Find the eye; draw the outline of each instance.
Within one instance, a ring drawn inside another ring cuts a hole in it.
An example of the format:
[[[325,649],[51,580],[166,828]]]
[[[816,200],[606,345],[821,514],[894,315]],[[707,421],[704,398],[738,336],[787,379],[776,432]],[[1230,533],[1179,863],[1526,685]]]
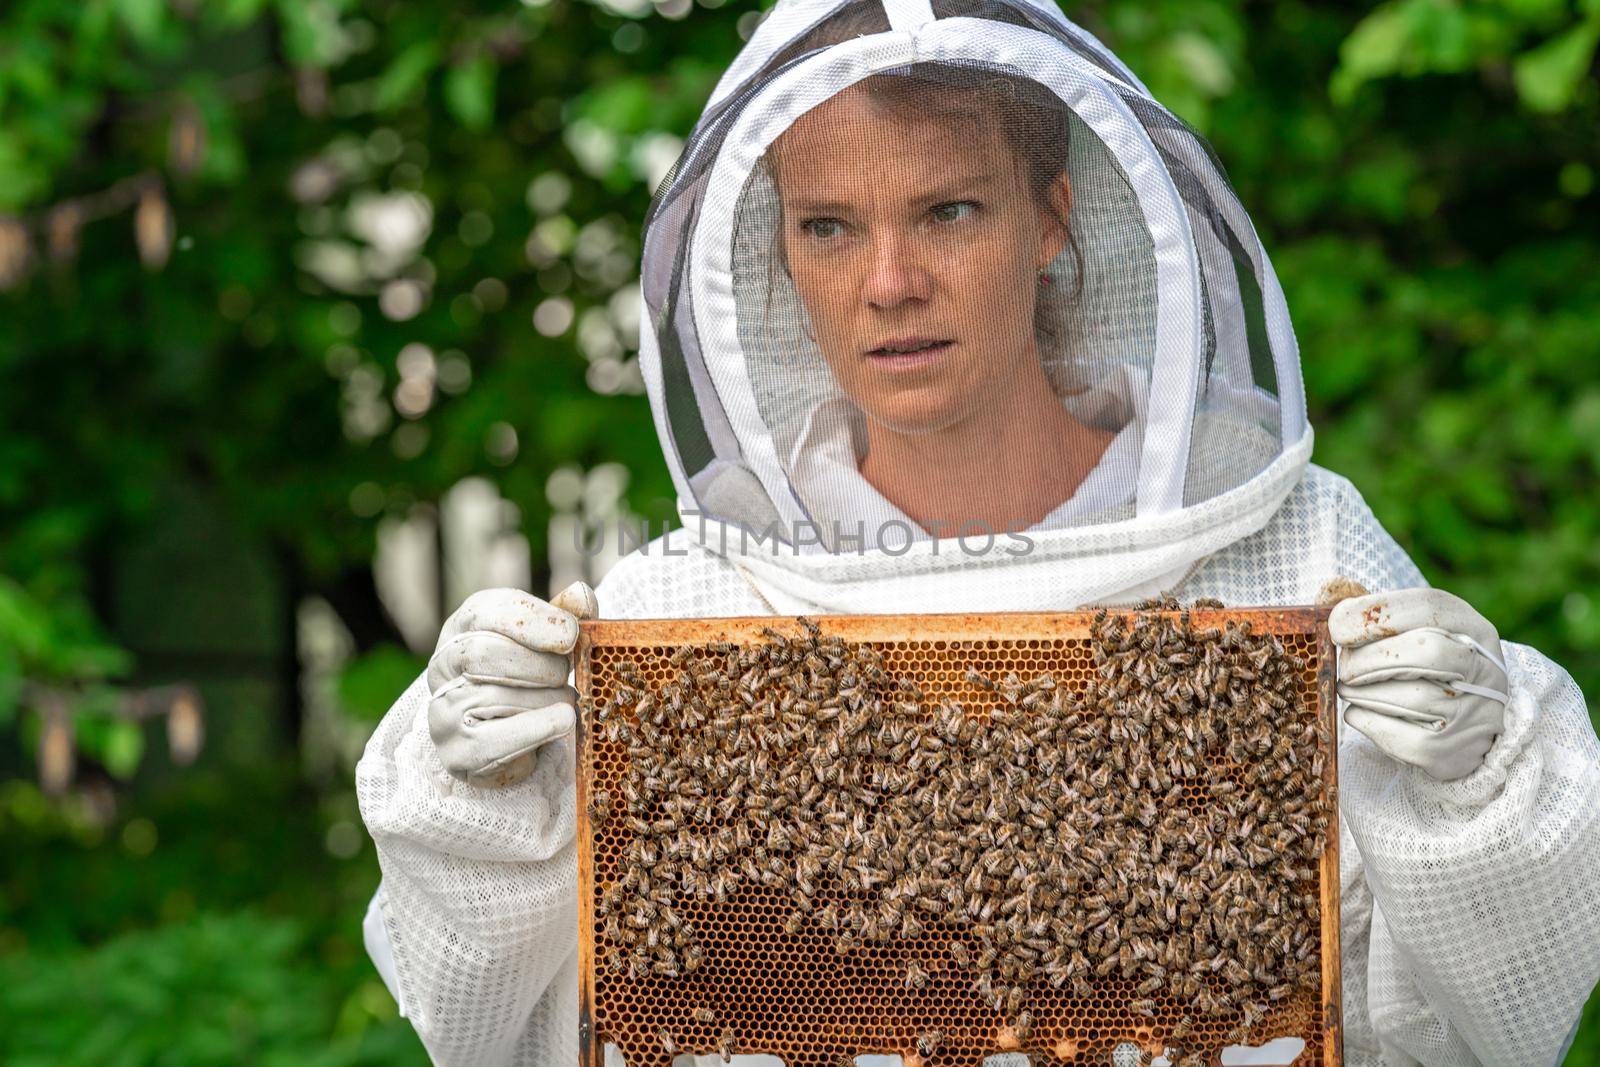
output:
[[[933,207],[930,212],[936,221],[947,223],[958,221],[969,216],[978,210],[980,206],[976,201],[967,200],[939,204]]]
[[[844,224],[841,219],[826,217],[805,219],[801,224],[801,229],[809,235],[821,239],[829,239],[844,236]]]

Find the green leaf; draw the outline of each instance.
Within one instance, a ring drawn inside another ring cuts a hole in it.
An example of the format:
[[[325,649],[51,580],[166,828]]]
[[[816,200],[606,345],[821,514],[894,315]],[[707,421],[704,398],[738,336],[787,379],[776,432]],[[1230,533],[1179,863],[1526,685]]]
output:
[[[35,659],[45,655],[52,638],[48,614],[16,583],[0,578],[0,646],[13,650],[22,660]]]
[[[635,77],[616,80],[599,88],[580,101],[574,112],[578,121],[586,120],[612,133],[629,134],[642,132],[650,127],[656,104],[656,96],[649,79]]]
[[[466,127],[476,130],[488,129],[493,119],[495,90],[498,67],[490,56],[482,55],[452,67],[446,76],[444,86],[445,102],[453,116]]]
[[[125,780],[130,779],[137,770],[143,755],[145,746],[143,732],[135,722],[117,721],[109,724],[98,755],[112,775]]]
[[[13,722],[20,705],[21,689],[23,678],[19,664],[13,652],[0,643],[0,727],[6,726]]]
[[[49,173],[29,152],[21,141],[0,125],[0,211],[16,210],[28,205],[48,188]]]
[[[133,664],[133,656],[124,649],[111,645],[88,640],[74,642],[63,649],[59,661],[63,673],[78,679],[93,680],[123,676],[130,670]]]
[[[1413,71],[1461,71],[1469,68],[1474,58],[1471,47],[1471,22],[1461,6],[1448,0],[1413,0],[1410,12],[1410,45],[1414,55],[1410,57]]]
[[[1563,16],[1568,12],[1568,0],[1500,0],[1500,4],[1508,12],[1520,20],[1535,22]]]
[[[202,165],[202,174],[207,180],[229,185],[235,184],[245,176],[247,168],[244,148],[240,137],[233,106],[224,93],[216,91],[215,86],[207,85],[205,92],[195,94],[206,130],[207,143]]]
[[[327,69],[342,60],[347,53],[347,39],[344,27],[339,23],[340,4],[328,2],[308,3],[303,0],[278,0],[277,9],[285,50],[292,61],[299,65]]]
[[[1354,29],[1340,47],[1340,63],[1330,83],[1330,94],[1337,103],[1348,103],[1363,83],[1391,76],[1465,71],[1497,49],[1494,21],[1471,15],[1453,0],[1396,0],[1373,11]]]
[[[1531,110],[1548,113],[1559,112],[1570,104],[1581,82],[1589,71],[1600,35],[1600,16],[1591,16],[1589,20],[1572,28],[1517,58],[1513,65],[1514,80],[1521,99]]]
[[[377,722],[405,689],[409,686],[426,667],[424,660],[394,645],[381,645],[347,664],[339,677],[338,688],[340,702],[346,713],[361,721]]]
[[[1185,73],[1194,89],[1207,96],[1220,96],[1232,89],[1235,80],[1228,58],[1215,42],[1203,35],[1191,32],[1174,34],[1167,46],[1173,59]]]
[[[431,39],[411,44],[399,54],[379,78],[374,98],[374,105],[380,111],[392,110],[402,104],[420,89],[439,62],[439,45]]]
[[[35,101],[46,102],[60,90],[52,64],[48,39],[40,39],[38,51],[10,54],[7,58],[7,74],[12,84]]]
[[[245,24],[257,17],[266,4],[267,0],[215,0],[208,7],[208,14],[222,24],[228,26],[237,26]]]
[[[136,42],[145,47],[155,44],[161,33],[166,14],[166,0],[116,0],[117,13],[124,26]]]
[[[1410,36],[1410,22],[1401,4],[1391,3],[1376,8],[1357,25],[1340,47],[1340,62],[1331,79],[1330,94],[1337,103],[1348,103],[1363,83],[1395,73],[1404,55]]]

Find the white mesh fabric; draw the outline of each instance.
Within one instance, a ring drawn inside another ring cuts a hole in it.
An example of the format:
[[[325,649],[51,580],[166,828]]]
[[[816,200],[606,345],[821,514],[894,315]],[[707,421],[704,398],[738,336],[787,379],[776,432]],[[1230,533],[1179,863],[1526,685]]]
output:
[[[1456,783],[1439,783],[1387,759],[1356,731],[1340,731],[1342,973],[1346,1062],[1356,1067],[1421,1063],[1434,1067],[1553,1063],[1600,972],[1600,750],[1581,695],[1565,671],[1532,649],[1507,641],[1512,723],[1480,771]],[[499,793],[443,786],[429,738],[420,683],[403,695],[378,729],[357,774],[363,810],[383,864],[387,921],[402,990],[414,1021],[438,1064],[571,1064],[576,1028],[570,752],[556,745],[541,762],[542,784]],[[1174,593],[1183,600],[1209,595],[1238,606],[1310,604],[1327,581],[1341,575],[1378,592],[1427,584],[1347,480],[1312,465],[1265,527],[1211,555]],[[619,561],[597,588],[602,615],[611,618],[766,615],[772,611],[730,560],[699,548],[678,531]]]
[[[982,128],[988,110],[1027,117],[1048,97],[1064,113],[1069,96],[1085,134],[1069,147],[1060,132],[1050,134],[1052,151],[1071,147],[1086,173],[1073,175],[1087,249],[1085,291],[1070,314],[1054,308],[1057,350],[1035,356],[1056,378],[1091,384],[1124,364],[1141,368],[1141,461],[1136,488],[1148,511],[1180,501],[1195,388],[1195,304],[1183,278],[1193,270],[1185,220],[1176,193],[1148,165],[1138,170],[1132,195],[1108,144],[1093,150],[1097,136],[1116,139],[1115,153],[1133,157],[1143,136],[1107,89],[1051,40],[998,23],[973,31],[936,21],[915,39],[890,33],[852,40],[786,71],[736,119],[709,182],[690,274],[698,346],[717,385],[717,409],[725,413],[743,454],[781,513],[790,518],[851,521],[854,514],[815,515],[789,504],[795,490],[786,480],[783,429],[774,427],[798,398],[828,394],[828,381],[803,390],[792,385],[795,373],[829,374],[799,325],[804,320],[780,283],[784,268],[756,263],[741,272],[736,266],[762,254],[775,258],[776,208],[750,203],[765,187],[759,178],[743,186],[778,137],[812,119],[834,132],[813,143],[847,140],[855,126],[840,126],[828,109],[860,87],[876,98],[898,83],[915,82],[914,94],[944,85],[951,109],[996,78],[1011,77],[1019,104],[985,105],[971,115],[956,110],[952,136]],[[897,329],[946,328],[952,304],[971,299],[970,281],[940,292],[924,316],[891,316],[865,332],[876,337]],[[918,128],[889,162],[891,175],[919,163],[935,181],[943,157],[922,148]],[[992,355],[994,323],[967,318],[961,352]],[[753,351],[742,351],[737,338],[758,328],[770,338],[776,326],[776,341]],[[1009,64],[983,68],[971,57],[992,52],[1009,56]],[[1061,51],[1058,65],[1031,55],[1041,45]],[[1151,234],[1159,234],[1153,265],[1160,288],[1149,281]],[[1010,70],[1012,64],[1053,82],[1048,88]],[[939,63],[896,64],[912,54],[936,57]],[[874,156],[869,143],[857,155],[862,170]],[[784,384],[764,397],[759,390],[775,377]],[[849,306],[825,318],[850,318]],[[823,307],[809,307],[812,327]],[[748,516],[718,516],[747,524]],[[892,130],[912,118],[884,123]]]
[[[891,180],[937,159],[958,173],[962,142],[1003,137],[970,156],[1057,168],[1071,178],[1071,245],[1049,266],[1058,287],[1040,290],[1038,363],[1070,411],[1093,406],[1111,423],[1086,426],[1137,433],[1139,462],[1124,467],[1128,506],[1106,507],[1013,507],[1039,530],[1122,521],[1128,511],[1154,518],[1205,502],[1260,475],[1306,440],[1296,344],[1273,270],[1219,163],[1200,137],[1160,106],[1115,57],[1050,5],[1023,0],[896,0],[892,3],[793,0],[775,8],[718,88],[674,173],[663,183],[646,229],[641,363],[669,463],[685,507],[723,523],[765,530],[804,556],[826,556],[839,546],[827,524],[886,515],[879,492],[855,479],[818,487],[816,470],[801,468],[806,433],[844,393],[871,418],[854,420],[880,430],[886,416],[838,376],[841,349],[818,340],[834,298],[803,297],[783,257],[781,195],[768,156],[809,122],[833,133],[812,141],[811,155],[859,136],[862,118],[822,114],[859,90],[881,99],[894,81],[918,83],[910,113],[828,163],[823,173],[863,175],[887,161]],[[949,150],[915,151],[917,110],[969,126]],[[1273,447],[1218,450],[1201,438],[1216,427],[1238,427]],[[1054,427],[995,456],[997,468],[1063,438]],[[1122,563],[1144,585],[1167,578],[1171,560],[1150,555],[1166,571]],[[972,351],[985,351],[995,339],[968,321]],[[1116,415],[1097,395],[1110,383],[1121,389]],[[814,543],[796,526],[815,522],[825,531]],[[865,200],[891,195],[875,176]],[[1059,121],[1035,122],[1039,109],[1060,111]],[[805,557],[790,570],[832,565]],[[939,478],[942,464],[928,464],[923,481]],[[1008,279],[994,295],[1019,292]],[[919,519],[911,538],[929,538]],[[935,306],[928,328],[943,325]]]
[[[765,15],[747,44],[719,81],[710,98],[708,110],[723,102],[787,50],[810,29],[842,8],[861,5],[839,0],[780,0]],[[962,9],[965,14],[980,6],[1011,8],[1018,19],[1026,24],[1052,28],[1109,75],[1140,93],[1148,92],[1138,77],[1098,40],[1068,19],[1054,0],[1022,0],[1008,4],[963,4]],[[935,15],[948,15],[954,5],[944,2],[933,4]]]
[[[1312,447],[1310,431],[1299,444],[1273,461],[1268,470],[1221,494],[1180,511],[1150,519],[1124,516],[1125,521],[1058,530],[1026,531],[1026,545],[1016,538],[923,540],[893,556],[887,551],[794,555],[702,516],[684,514],[689,538],[730,559],[756,583],[775,610],[787,614],[810,612],[844,613],[962,611],[981,601],[995,610],[1058,610],[1097,603],[1131,603],[1180,584],[1207,556],[1262,528],[1293,488]],[[1255,448],[1251,435],[1219,429],[1198,434],[1196,440],[1214,450],[1200,454],[1207,477],[1224,475],[1232,456]]]
[[[1567,673],[1529,647],[1504,641],[1510,694],[1504,731],[1482,768],[1460,780],[1442,783],[1413,768],[1401,772],[1360,734],[1349,738],[1340,769],[1340,786],[1351,834],[1367,863],[1376,915],[1372,950],[1387,965],[1370,969],[1374,1026],[1390,1058],[1412,1057],[1423,1063],[1460,1062],[1469,1051],[1485,1063],[1553,1063],[1572,1025],[1573,1014],[1550,1012],[1550,1005],[1582,1005],[1600,975],[1600,912],[1594,905],[1594,874],[1600,863],[1600,788],[1595,775],[1600,749],[1580,691]]]
[[[436,1064],[571,1063],[576,1060],[576,819],[573,753],[568,741],[554,742],[539,750],[534,771],[524,783],[502,790],[479,790],[453,779],[440,763],[428,731],[426,678],[420,676],[395,703],[369,741],[355,775],[362,817],[377,846],[383,878],[378,902],[397,978],[399,1000]]]

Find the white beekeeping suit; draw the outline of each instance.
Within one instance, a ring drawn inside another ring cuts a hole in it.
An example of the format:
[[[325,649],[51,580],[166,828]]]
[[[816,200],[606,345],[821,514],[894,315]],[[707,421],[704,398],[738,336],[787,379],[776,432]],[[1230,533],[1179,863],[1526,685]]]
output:
[[[1281,289],[1251,223],[1206,144],[1162,107],[1115,57],[1045,0],[785,0],[767,17],[720,83],[646,220],[640,361],[684,526],[618,562],[596,591],[605,618],[1071,609],[1132,603],[1159,592],[1241,606],[1310,604],[1337,577],[1413,606],[1424,577],[1344,479],[1312,464],[1298,352]],[[1377,683],[1341,674],[1342,694],[1424,733],[1340,730],[1344,1052],[1350,1064],[1554,1064],[1600,973],[1600,744],[1571,677],[1535,650],[1488,634],[1460,653],[1493,664],[1494,684],[1464,683],[1481,747],[1455,741],[1434,709],[1375,699],[1376,685],[1426,687],[1445,676],[1426,663],[1400,662]],[[449,773],[430,731],[427,677],[404,692],[372,737],[358,769],[359,800],[384,870],[366,925],[368,949],[437,1064],[573,1064],[577,1045],[575,802],[570,738],[542,744],[527,778],[499,789],[474,786]],[[1445,744],[1468,773],[1440,775],[1434,754]],[[1485,627],[1474,622],[1430,627],[1445,637]]]

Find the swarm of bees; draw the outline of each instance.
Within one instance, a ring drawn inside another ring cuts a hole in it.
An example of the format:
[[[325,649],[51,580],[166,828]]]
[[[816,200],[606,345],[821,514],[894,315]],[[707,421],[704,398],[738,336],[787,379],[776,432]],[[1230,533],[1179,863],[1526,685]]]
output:
[[[1318,872],[1328,825],[1323,786],[1323,736],[1298,696],[1302,661],[1244,622],[1201,628],[1167,597],[1128,614],[1099,611],[1090,632],[1095,674],[1080,688],[1051,677],[968,675],[996,705],[987,711],[929,697],[911,679],[892,677],[880,651],[828,635],[802,617],[803,637],[765,629],[766,644],[685,646],[670,656],[671,679],[651,686],[631,661],[618,663],[612,699],[585,707],[603,742],[626,752],[625,776],[593,796],[588,815],[596,828],[622,822],[627,843],[617,877],[603,885],[596,907],[601,965],[623,975],[685,976],[705,965],[706,951],[682,904],[693,899],[726,902],[748,889],[785,900],[784,934],[818,936],[843,957],[865,946],[918,942],[899,972],[905,989],[921,990],[930,980],[927,944],[944,947],[939,970],[956,970],[1025,1044],[1040,1030],[1029,1007],[1040,988],[1088,1001],[1119,989],[1136,1016],[1155,1017],[1159,997],[1185,1016],[1166,1036],[1176,1064],[1205,1062],[1192,1030],[1196,1021],[1227,1019],[1245,1041],[1277,1002],[1320,985]],[[917,1042],[926,1056],[948,1040],[927,1030]],[[725,1029],[720,1051],[729,1056],[734,1034]]]

